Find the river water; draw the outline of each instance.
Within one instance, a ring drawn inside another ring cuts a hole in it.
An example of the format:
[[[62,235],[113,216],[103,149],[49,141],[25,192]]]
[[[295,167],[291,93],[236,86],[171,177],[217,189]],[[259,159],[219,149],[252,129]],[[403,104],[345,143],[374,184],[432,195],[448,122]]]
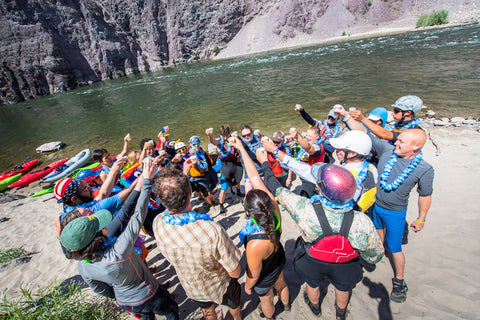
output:
[[[219,61],[203,62],[169,68],[155,73],[140,74],[95,84],[75,90],[9,106],[0,106],[0,172],[12,167],[28,156],[42,160],[44,164],[65,157],[71,157],[84,148],[108,148],[114,155],[122,149],[124,135],[129,131],[133,137],[132,148],[138,149],[139,139],[146,137],[156,138],[161,126],[170,125],[172,138],[184,140],[195,134],[201,136],[202,144],[207,144],[204,129],[226,123],[236,131],[244,124],[249,124],[254,128],[261,128],[263,133],[270,135],[276,130],[287,130],[291,127],[304,129],[307,125],[293,109],[295,103],[301,103],[314,118],[324,119],[329,109],[336,103],[366,111],[381,106],[388,108],[401,95],[416,94],[438,114],[446,116],[456,115],[480,117],[480,25],[469,26],[410,33],[392,36],[349,41],[326,45],[292,49]],[[43,143],[60,140],[68,146],[53,154],[35,154],[35,148]]]

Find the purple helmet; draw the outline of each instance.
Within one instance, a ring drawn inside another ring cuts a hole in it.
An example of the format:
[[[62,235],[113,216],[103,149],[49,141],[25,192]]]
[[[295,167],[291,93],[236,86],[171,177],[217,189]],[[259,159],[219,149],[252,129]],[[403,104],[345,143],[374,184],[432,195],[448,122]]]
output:
[[[356,182],[354,177],[350,171],[341,166],[330,164],[321,163],[319,164],[313,164],[311,171],[312,175],[317,179],[317,184],[323,196],[334,203],[341,204],[345,203],[353,199],[356,191]]]

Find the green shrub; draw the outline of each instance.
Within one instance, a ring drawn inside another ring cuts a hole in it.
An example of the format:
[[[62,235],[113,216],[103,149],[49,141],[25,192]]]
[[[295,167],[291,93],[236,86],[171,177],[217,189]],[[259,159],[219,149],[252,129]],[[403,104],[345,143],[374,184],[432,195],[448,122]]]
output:
[[[106,298],[92,297],[82,290],[82,287],[72,281],[67,285],[53,283],[45,288],[38,288],[38,293],[34,293],[30,288],[20,288],[20,298],[17,300],[11,300],[7,299],[5,290],[0,306],[0,319],[39,320],[55,319],[59,320],[82,319],[88,320],[107,319],[124,319],[126,314],[122,310],[115,306],[113,302]]]
[[[220,48],[217,46],[219,45],[215,45],[213,49],[213,52],[215,56],[220,52]]]
[[[433,11],[433,12],[429,14],[425,14],[419,17],[416,24],[417,27],[439,25],[448,23],[448,11],[446,10],[443,10],[439,11]]]
[[[346,36],[346,31],[343,31],[342,34],[342,36]]]

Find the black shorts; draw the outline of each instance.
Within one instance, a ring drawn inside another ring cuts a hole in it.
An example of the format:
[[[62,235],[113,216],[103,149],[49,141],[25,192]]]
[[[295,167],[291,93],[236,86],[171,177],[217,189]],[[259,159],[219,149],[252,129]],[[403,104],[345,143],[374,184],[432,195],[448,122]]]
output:
[[[317,260],[311,257],[307,254],[306,254],[294,262],[294,269],[301,274],[309,286],[313,288],[318,287],[320,281],[324,279],[329,279],[336,289],[346,292],[351,290],[355,287],[357,283],[361,281],[363,277],[363,272],[361,264],[358,258],[345,263],[331,263]]]
[[[208,193],[213,191],[215,188],[218,182],[218,176],[216,172],[212,169],[213,170],[206,172],[208,173],[201,177],[191,177],[190,181],[191,183],[192,191],[197,192],[201,192],[203,196],[208,196]]]
[[[229,285],[225,293],[221,304],[227,306],[232,309],[236,309],[240,306],[241,298],[241,287],[237,279],[231,278]],[[205,309],[211,307],[214,303],[210,301],[208,302],[203,302],[194,300],[200,308]]]
[[[240,183],[243,175],[243,168],[241,164],[236,162],[237,161],[226,161],[222,160],[221,163],[222,165],[220,171],[223,177],[226,179],[229,186],[234,186]]]

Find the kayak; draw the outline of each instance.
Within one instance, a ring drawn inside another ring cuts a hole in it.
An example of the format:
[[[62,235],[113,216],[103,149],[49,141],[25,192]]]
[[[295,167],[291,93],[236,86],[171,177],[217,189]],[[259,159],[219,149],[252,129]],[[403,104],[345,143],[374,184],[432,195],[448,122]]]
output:
[[[90,159],[91,152],[89,148],[83,150],[74,157],[69,160],[64,164],[58,167],[45,177],[40,180],[46,183],[53,182],[57,181],[69,175],[76,169],[86,164]]]
[[[73,170],[69,176],[71,178],[75,178],[78,174],[80,172],[83,170],[87,169],[91,169],[95,170],[97,168],[101,168],[101,164],[97,162],[90,165],[80,168]],[[54,192],[54,187],[48,187],[44,188],[38,192],[31,195],[30,196],[31,198],[40,196],[46,194]]]
[[[43,168],[29,173],[22,177],[16,182],[8,186],[8,188],[12,188],[25,186],[46,176],[59,166],[63,165],[64,163],[68,161],[68,158],[67,158],[54,162]]]
[[[19,173],[15,175],[7,178],[1,181],[0,182],[0,191],[3,191],[7,189],[8,185],[9,185],[19,180],[22,175],[22,173]]]
[[[61,141],[55,141],[57,142],[52,142],[46,143],[36,148],[36,152],[39,153],[54,151],[57,151],[61,149],[65,144]]]
[[[36,164],[39,160],[37,159],[28,162],[21,164],[23,165],[18,165],[13,169],[5,172],[0,175],[0,181],[1,181],[12,176],[16,175],[20,173],[25,173],[32,169]]]

